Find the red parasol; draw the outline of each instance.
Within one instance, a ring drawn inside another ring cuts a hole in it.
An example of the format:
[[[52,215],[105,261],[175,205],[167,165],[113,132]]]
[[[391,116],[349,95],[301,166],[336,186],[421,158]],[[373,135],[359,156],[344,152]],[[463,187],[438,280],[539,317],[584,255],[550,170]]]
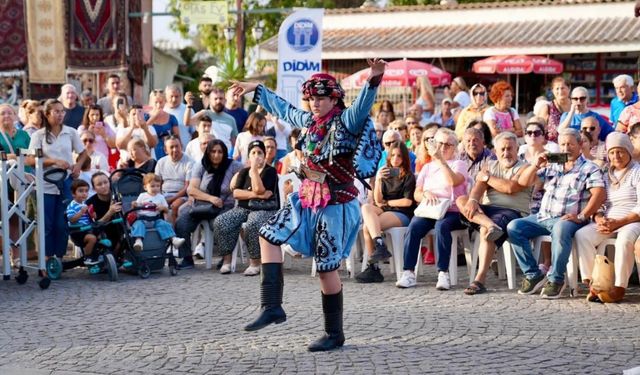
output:
[[[434,87],[448,85],[451,81],[451,74],[430,64],[418,61],[403,59],[389,62],[386,68],[384,76],[381,83],[382,87],[413,87],[418,77],[423,76],[427,76],[430,82]],[[362,87],[369,74],[369,67],[355,73],[347,77],[341,81],[341,85],[346,89]]]

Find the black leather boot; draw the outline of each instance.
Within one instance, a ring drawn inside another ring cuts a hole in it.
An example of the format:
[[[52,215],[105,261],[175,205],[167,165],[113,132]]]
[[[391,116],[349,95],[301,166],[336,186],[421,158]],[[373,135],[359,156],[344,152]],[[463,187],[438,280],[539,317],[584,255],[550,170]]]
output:
[[[326,334],[308,346],[308,350],[312,352],[321,351],[328,351],[343,346],[345,339],[343,331],[343,295],[342,290],[338,294],[330,295],[322,294],[323,309],[325,324],[325,330]]]
[[[282,263],[267,263],[261,265],[261,311],[258,318],[244,328],[247,331],[254,331],[265,327],[272,323],[280,324],[286,321],[286,314],[282,307],[283,289],[283,278]]]

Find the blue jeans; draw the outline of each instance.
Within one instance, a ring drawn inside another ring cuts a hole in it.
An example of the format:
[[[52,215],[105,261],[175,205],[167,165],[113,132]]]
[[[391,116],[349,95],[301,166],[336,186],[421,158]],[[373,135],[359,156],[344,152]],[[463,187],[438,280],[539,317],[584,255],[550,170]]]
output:
[[[64,182],[63,191],[59,194],[44,194],[45,248],[45,255],[48,257],[54,256],[63,257],[66,252],[67,248],[68,237],[67,220],[65,216],[66,207],[64,202],[71,199],[70,189],[72,178],[67,178]]]
[[[175,236],[175,233],[172,226],[167,221],[160,219],[154,221],[154,226],[162,240],[168,240]],[[144,239],[146,234],[146,229],[145,224],[143,220],[136,220],[132,227],[131,236],[135,238],[140,238]]]
[[[551,235],[552,241],[551,245],[553,270],[548,276],[549,281],[556,283],[563,283],[567,265],[572,249],[572,242],[575,232],[587,223],[579,224],[558,218],[548,219],[538,222],[536,215],[531,215],[524,218],[514,220],[509,223],[507,227],[508,234],[517,260],[525,276],[530,279],[539,276],[541,273],[538,267],[537,259],[534,258],[530,240],[536,237],[546,235]]]
[[[421,241],[431,229],[435,229],[436,250],[438,255],[437,267],[439,271],[448,272],[451,253],[452,238],[451,231],[466,228],[460,219],[460,213],[456,212],[447,212],[443,218],[439,220],[430,219],[414,216],[409,224],[408,230],[405,235],[404,244],[404,264],[403,269],[413,271],[416,265],[420,245]]]

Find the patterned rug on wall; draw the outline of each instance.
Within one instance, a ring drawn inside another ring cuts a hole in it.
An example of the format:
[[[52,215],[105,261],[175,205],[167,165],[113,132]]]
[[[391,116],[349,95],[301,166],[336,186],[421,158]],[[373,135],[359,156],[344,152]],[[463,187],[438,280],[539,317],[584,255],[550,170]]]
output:
[[[77,68],[100,68],[105,70],[118,68],[126,66],[126,41],[125,28],[127,16],[126,5],[126,0],[69,0],[68,25],[69,44],[67,62],[68,67]]]
[[[0,42],[0,70],[26,69],[26,65],[27,47],[25,29],[24,4],[20,1],[6,0],[0,0]]]

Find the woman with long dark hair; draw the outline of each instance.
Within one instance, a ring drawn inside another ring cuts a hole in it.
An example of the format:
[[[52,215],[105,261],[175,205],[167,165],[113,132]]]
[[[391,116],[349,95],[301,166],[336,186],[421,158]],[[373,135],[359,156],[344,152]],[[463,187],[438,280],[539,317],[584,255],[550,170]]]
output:
[[[232,178],[242,167],[241,163],[228,158],[228,149],[223,141],[215,139],[208,142],[203,158],[194,164],[187,193],[190,199],[181,208],[176,224],[176,236],[187,239],[180,249],[180,255],[183,259],[180,265],[181,268],[193,268],[193,261],[190,236],[202,220],[213,220],[217,215],[234,207],[235,201],[230,187]],[[197,206],[206,203],[210,203],[217,208],[215,214],[207,218],[201,218],[192,213]]]
[[[374,193],[374,204],[365,204],[361,207],[366,250],[370,256],[367,269],[356,276],[356,280],[361,283],[382,282],[384,279],[378,266],[379,254],[388,253],[384,240],[383,231],[389,228],[409,226],[415,207],[413,196],[416,185],[415,175],[411,172],[409,153],[404,143],[394,142],[388,150],[386,164],[377,172]]]
[[[67,170],[70,174],[63,183],[61,190],[54,184],[45,181],[42,187],[44,191],[45,225],[45,253],[47,257],[56,256],[60,258],[66,253],[68,237],[64,201],[71,198],[70,186],[73,179],[80,175],[81,167],[87,157],[84,148],[76,130],[63,124],[65,110],[61,102],[55,99],[49,99],[44,104],[44,115],[42,128],[33,133],[29,146],[30,150],[42,149],[44,160],[45,171],[55,168],[61,168]],[[31,158],[26,162],[35,166],[35,159]],[[79,155],[74,165],[73,152]]]

